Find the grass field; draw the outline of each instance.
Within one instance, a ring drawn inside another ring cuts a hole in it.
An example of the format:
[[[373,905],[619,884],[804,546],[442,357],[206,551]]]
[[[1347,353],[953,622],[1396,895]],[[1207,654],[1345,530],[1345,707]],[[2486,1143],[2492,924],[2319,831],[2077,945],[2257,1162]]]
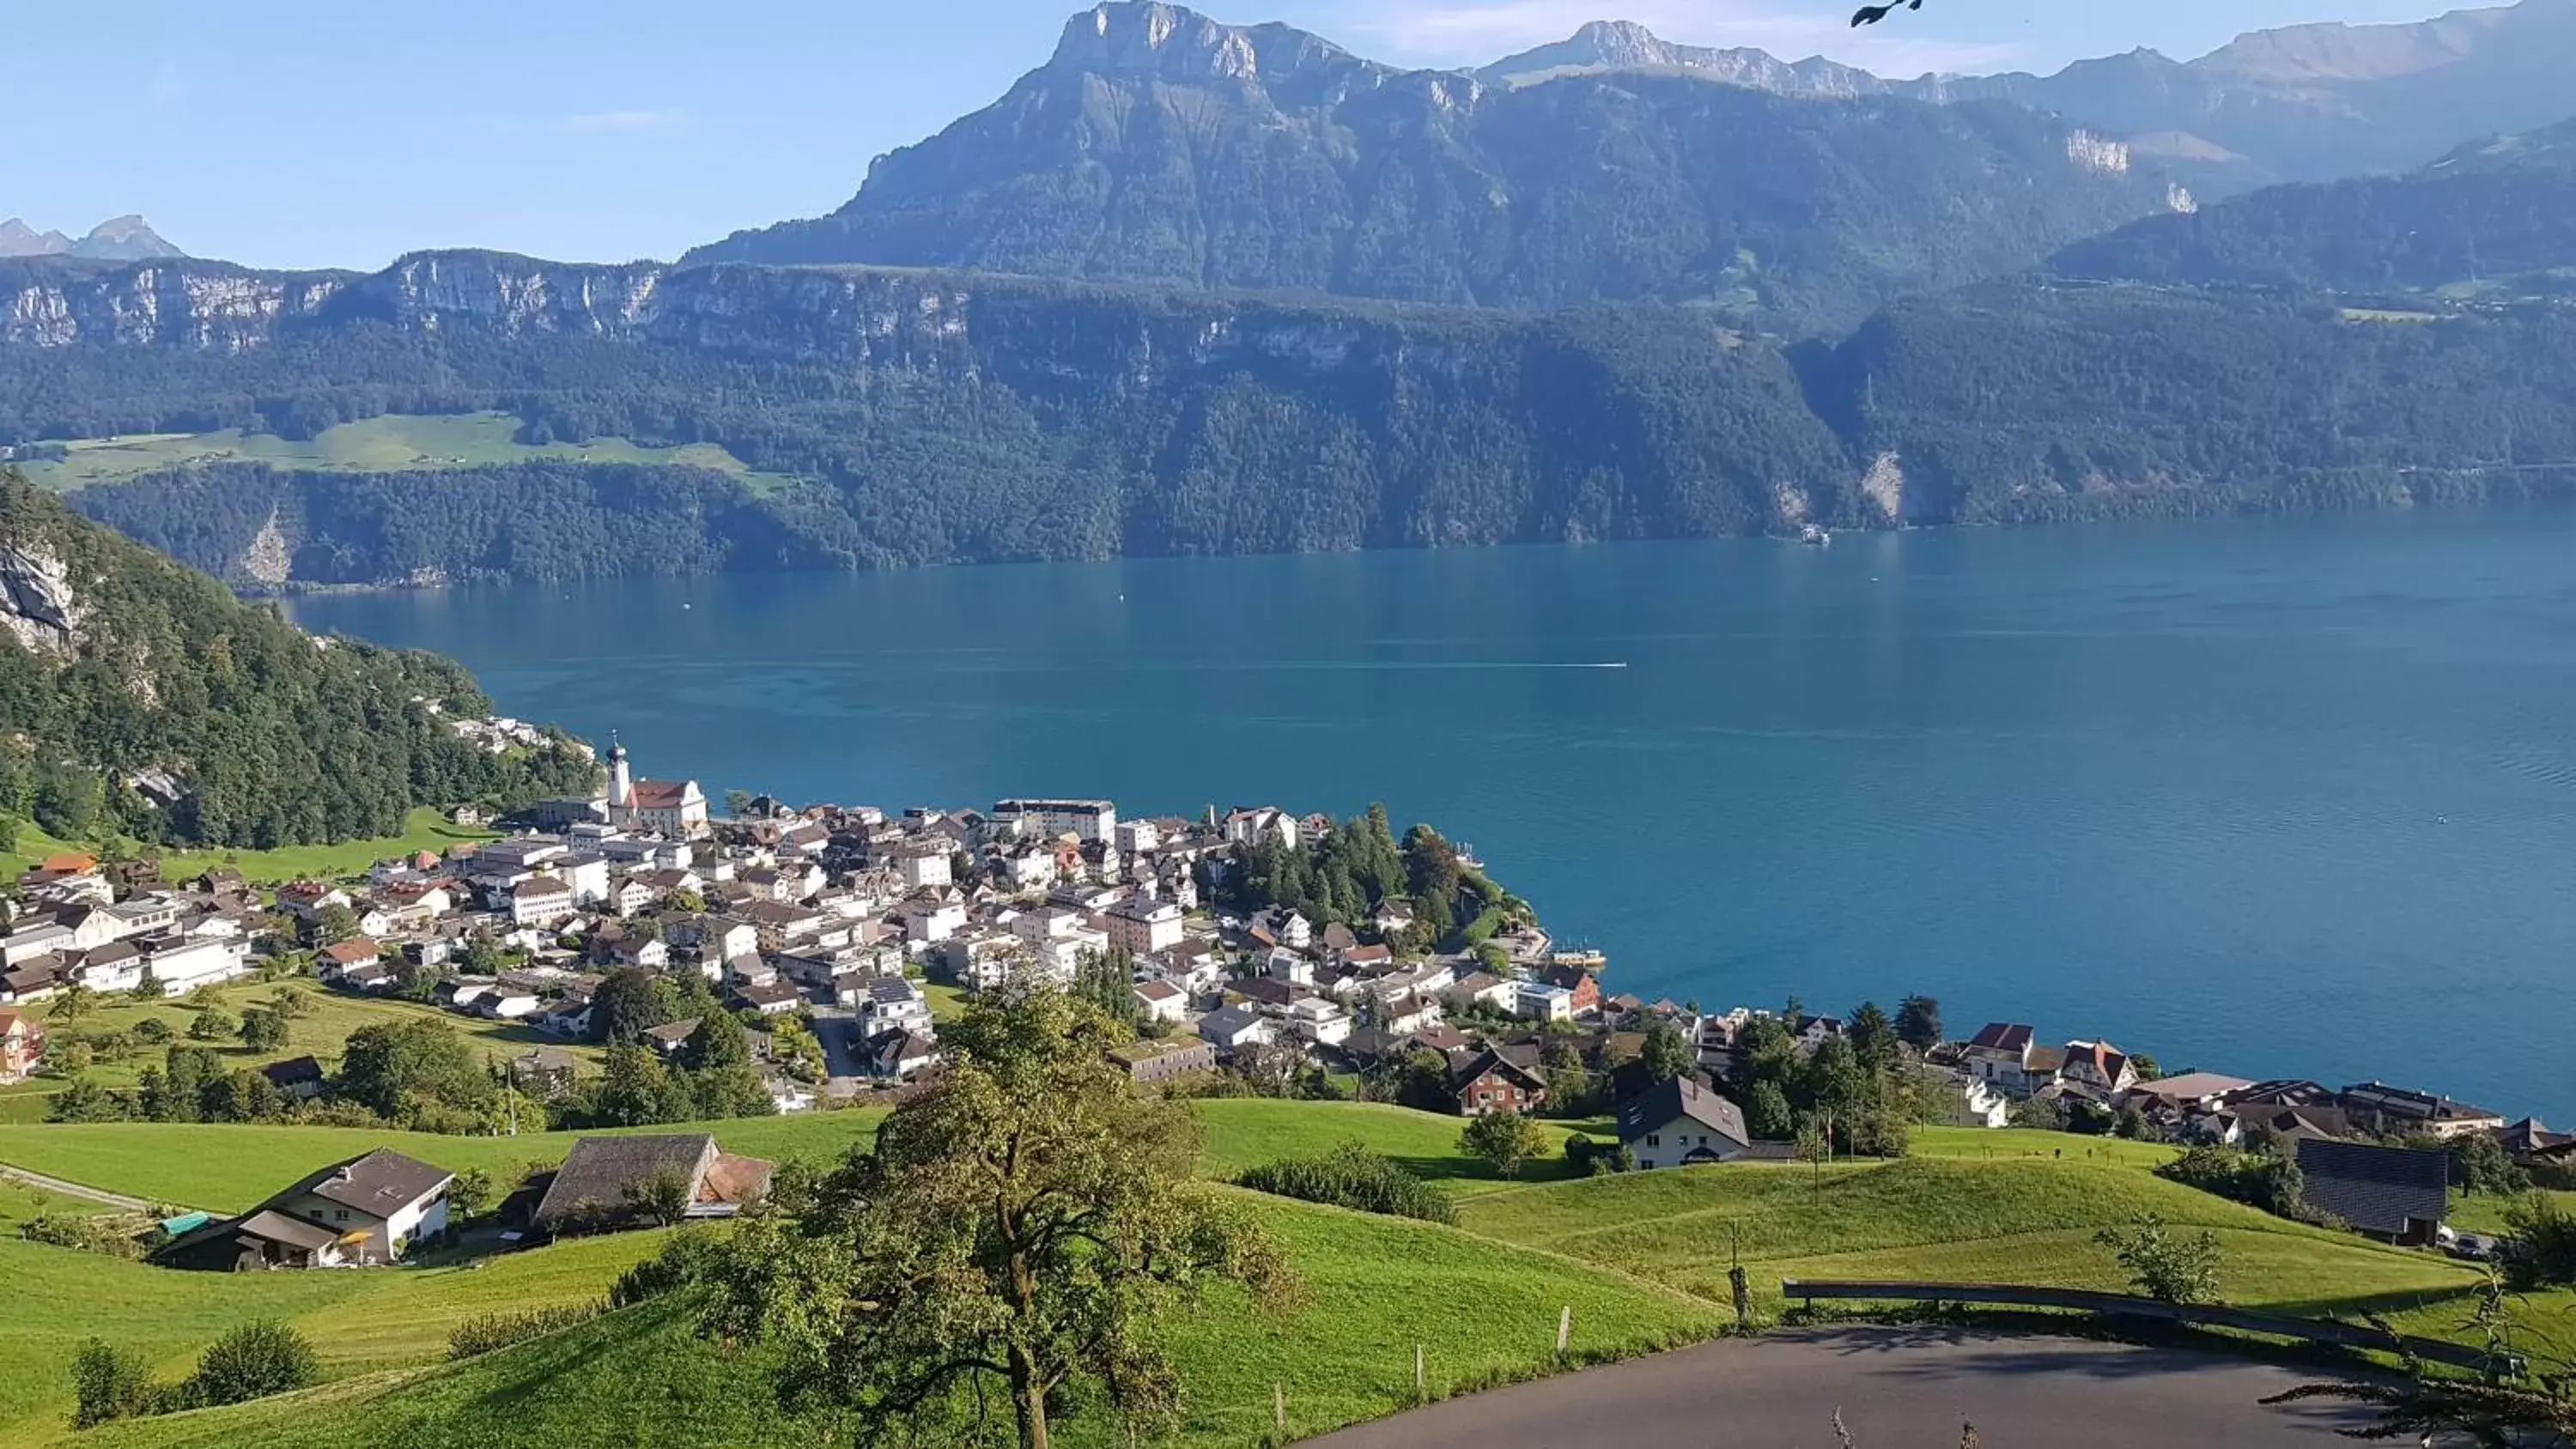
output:
[[[1458,1121],[1384,1106],[1236,1099],[1200,1102],[1206,1177],[1356,1139],[1443,1185],[1460,1202],[1462,1226],[1446,1229],[1243,1195],[1301,1268],[1308,1296],[1293,1315],[1270,1320],[1222,1293],[1169,1326],[1193,1396],[1179,1445],[1244,1445],[1268,1432],[1273,1382],[1284,1389],[1292,1438],[1397,1409],[1409,1391],[1413,1344],[1425,1344],[1435,1387],[1539,1372],[1548,1365],[1557,1310],[1573,1307],[1577,1355],[1620,1356],[1708,1334],[1718,1326],[1732,1257],[1747,1263],[1763,1310],[1778,1311],[1782,1276],[1888,1277],[2125,1289],[2125,1275],[2093,1233],[2146,1211],[2220,1239],[2227,1302],[2307,1315],[2387,1313],[2405,1330],[2462,1338],[2478,1273],[2462,1264],[2289,1223],[2153,1176],[2171,1149],[2050,1134],[1924,1130],[1905,1162],[1731,1166],[1574,1180],[1555,1156],[1506,1183],[1457,1151]],[[458,1320],[500,1307],[588,1299],[656,1243],[648,1233],[561,1245],[472,1267],[244,1278],[180,1274],[0,1240],[0,1271],[20,1286],[16,1332],[0,1328],[15,1387],[0,1387],[0,1449],[58,1438],[64,1366],[78,1335],[99,1324],[149,1320],[145,1344],[176,1375],[193,1349],[227,1324],[264,1313],[288,1317],[311,1334],[342,1381],[291,1399],[95,1432],[81,1441],[120,1449],[229,1445],[579,1446],[813,1442],[813,1426],[782,1422],[728,1352],[700,1342],[666,1309],[650,1308],[468,1365],[426,1373]],[[110,1124],[0,1128],[0,1161],[103,1187],[221,1209],[244,1206],[306,1171],[381,1144],[447,1167],[510,1170],[559,1158],[572,1134],[473,1139],[355,1130]],[[712,1124],[727,1149],[780,1159],[828,1157],[865,1138],[882,1114],[863,1110]],[[2576,1323],[2576,1295],[2559,1292],[2529,1307],[2527,1324]],[[1110,1446],[1110,1425],[1075,1422],[1065,1443]],[[33,1204],[0,1188],[0,1232]]]
[[[2306,1228],[2156,1177],[2134,1165],[2100,1162],[1921,1158],[1887,1165],[1747,1166],[1603,1178],[1482,1195],[1462,1205],[1462,1222],[1470,1231],[1592,1260],[1713,1298],[1726,1295],[1728,1264],[1740,1255],[1760,1295],[1775,1305],[1783,1276],[2008,1282],[2122,1291],[2126,1278],[2093,1233],[2151,1211],[2174,1225],[2215,1230],[2224,1243],[2223,1293],[2231,1304],[2306,1314],[2420,1308],[2466,1296],[2481,1275],[2435,1255],[2384,1248],[2345,1234]]]
[[[164,881],[181,882],[220,866],[234,867],[255,884],[277,884],[300,879],[337,879],[360,875],[379,861],[424,850],[442,852],[459,843],[496,839],[494,833],[457,827],[439,811],[424,807],[409,812],[401,835],[358,839],[331,844],[291,846],[265,850],[159,851]],[[23,827],[13,850],[0,854],[0,877],[12,881],[33,865],[52,854],[90,850],[88,845],[59,841],[31,825]]]
[[[645,447],[623,439],[531,445],[514,441],[519,420],[502,412],[449,415],[387,415],[330,427],[311,440],[295,441],[233,429],[207,433],[140,435],[72,441],[63,460],[21,465],[32,483],[61,492],[185,464],[234,461],[263,463],[282,469],[367,472],[429,471],[547,459],[610,463],[654,463],[700,467],[733,475],[755,491],[765,492],[800,481],[791,475],[758,472],[718,444],[696,443],[667,448]]]
[[[581,1133],[528,1134],[513,1138],[441,1136],[385,1129],[268,1125],[114,1123],[0,1126],[0,1162],[71,1182],[208,1210],[240,1211],[308,1172],[381,1146],[454,1171],[482,1168],[495,1171],[561,1160]],[[1505,1187],[1457,1149],[1457,1120],[1385,1106],[1240,1099],[1195,1103],[1204,1127],[1203,1173],[1228,1179],[1246,1167],[1282,1157],[1315,1155],[1345,1140],[1358,1140],[1465,1195]],[[856,1109],[640,1130],[713,1132],[727,1151],[776,1159],[833,1159],[872,1132],[882,1110]],[[1561,1157],[1531,1166],[1535,1181],[1564,1171]]]
[[[1168,1328],[1189,1397],[1180,1434],[1156,1443],[1240,1447],[1271,1431],[1273,1384],[1283,1394],[1292,1439],[1396,1410],[1410,1391],[1414,1345],[1423,1345],[1434,1387],[1540,1372],[1550,1364],[1559,1310],[1573,1309],[1572,1352],[1580,1358],[1625,1356],[1708,1336],[1719,1326],[1712,1306],[1588,1267],[1437,1227],[1246,1196],[1247,1203],[1302,1275],[1305,1295],[1291,1312],[1273,1317],[1226,1292],[1174,1317]],[[780,1422],[723,1351],[698,1341],[675,1309],[653,1307],[425,1379],[395,1376],[233,1410],[185,1416],[90,1434],[80,1442],[108,1446],[207,1446],[261,1443],[331,1446],[540,1446],[551,1449],[621,1446],[818,1443],[811,1427]],[[1125,1441],[1096,1417],[1063,1425],[1063,1443],[1104,1448]],[[311,1311],[304,1322],[392,1308],[386,1300]],[[1473,1331],[1462,1331],[1462,1309],[1472,1305]]]
[[[335,1065],[349,1035],[365,1026],[432,1017],[448,1022],[470,1039],[477,1049],[498,1061],[540,1044],[564,1046],[560,1040],[525,1025],[465,1017],[422,1003],[355,997],[327,991],[307,978],[287,978],[303,988],[310,1014],[291,1020],[287,1044],[277,1051],[255,1052],[236,1039],[213,1043],[189,1043],[215,1047],[226,1068],[251,1067],[312,1054],[328,1068]],[[183,1042],[197,1010],[175,999],[137,1005],[122,997],[55,1029],[60,1034],[130,1030],[146,1020],[159,1020],[172,1030],[174,1041]],[[246,1008],[273,1000],[284,983],[243,980],[215,988],[210,995],[223,1011],[238,1020]],[[159,1065],[164,1055],[159,1048],[145,1048],[123,1061],[96,1063],[88,1076],[114,1089],[132,1086],[143,1067]],[[60,1089],[61,1081],[37,1077],[15,1091]],[[596,1049],[575,1045],[567,1049],[586,1057],[598,1057]]]

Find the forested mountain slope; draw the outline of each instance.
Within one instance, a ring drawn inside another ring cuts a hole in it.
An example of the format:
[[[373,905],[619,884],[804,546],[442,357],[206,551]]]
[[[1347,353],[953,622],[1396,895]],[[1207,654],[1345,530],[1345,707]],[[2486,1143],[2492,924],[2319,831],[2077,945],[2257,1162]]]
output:
[[[545,793],[587,788],[597,774],[587,753],[562,740],[537,750],[496,757],[458,740],[447,720],[490,710],[464,669],[441,657],[308,637],[264,608],[240,602],[223,586],[71,513],[58,499],[0,472],[0,665],[0,807],[68,839],[120,831],[154,839],[258,847],[396,833],[411,806],[483,799],[519,804]]]
[[[2464,299],[2565,294],[2576,290],[2576,120],[2531,133],[2473,143],[2428,166],[2403,175],[2271,188],[2202,209],[2197,215],[2154,218],[2069,247],[2050,261],[2058,275],[2194,286],[2259,287],[2282,291],[2381,294],[2427,292]]]

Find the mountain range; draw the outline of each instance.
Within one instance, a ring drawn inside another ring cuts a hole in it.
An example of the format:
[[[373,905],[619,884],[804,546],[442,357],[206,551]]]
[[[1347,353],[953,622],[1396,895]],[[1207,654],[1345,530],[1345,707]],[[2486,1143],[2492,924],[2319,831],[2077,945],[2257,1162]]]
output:
[[[0,258],[58,255],[98,261],[131,261],[181,257],[186,254],[156,234],[140,215],[127,215],[103,221],[78,240],[56,229],[39,233],[18,217],[0,221]]]
[[[2458,11],[2415,24],[2357,25],[2332,22],[2252,32],[2200,58],[2179,62],[2149,49],[2080,61],[2052,74],[1936,75],[1894,80],[1817,58],[1790,64],[1758,50],[1671,45],[1634,23],[1600,22],[1584,26],[1567,40],[1514,55],[1476,73],[1493,84],[1527,85],[1567,76],[1630,72],[1682,74],[1792,97],[1827,99],[1891,96],[1937,103],[2005,100],[2126,141],[2138,156],[2169,168],[2207,197],[2283,180],[2319,180],[2419,166],[2471,138],[2530,130],[2567,118],[2566,63],[2576,52],[2576,0],[2524,0],[2511,6]]]
[[[1886,83],[1845,67],[1668,46],[1637,26],[1598,26],[1478,73],[1393,70],[1286,26],[1225,26],[1166,4],[1119,3],[1076,15],[1049,63],[936,137],[877,161],[856,198],[829,217],[739,234],[673,264],[563,264],[482,251],[421,252],[379,272],[267,272],[209,262],[0,261],[0,444],[236,429],[300,438],[379,413],[507,413],[524,443],[716,444],[767,481],[659,464],[548,458],[382,473],[198,462],[75,493],[78,508],[210,572],[275,585],[1579,540],[2356,506],[2576,491],[2576,121],[2456,135],[2398,169],[2200,197],[2129,133],[1999,94],[2089,74]],[[2499,78],[2576,57],[2557,26],[2576,0],[2529,0],[2415,26],[2276,31],[2189,64],[2204,129],[2156,145],[2226,167],[2211,119],[2262,118],[2264,167],[2292,167],[2298,135],[2347,159],[2396,142],[2384,104],[2410,86],[2502,113],[2560,105]]]
[[[2013,271],[2080,237],[2190,201],[2116,143],[2018,105],[1929,103],[1883,95],[1821,102],[1647,71],[1574,75],[1544,85],[1492,85],[1469,74],[1391,69],[1285,25],[1227,26],[1172,5],[1129,1],[1076,15],[1050,60],[992,105],[874,163],[857,196],[830,216],[742,233],[690,253],[683,262],[865,263],[1522,308],[1609,302],[1691,305],[1778,331],[1843,331],[1888,299]]]
[[[2311,25],[2251,34],[2188,63],[2145,51],[2077,63],[2054,74],[1888,79],[1830,61],[1670,44],[1635,23],[1605,22],[1475,71],[1397,70],[1285,25],[1229,26],[1160,0],[1115,0],[1073,17],[1049,62],[940,134],[877,159],[852,199],[827,216],[746,231],[692,251],[683,260],[919,266],[1512,307],[1619,302],[1687,305],[1791,335],[1841,332],[1889,301],[2005,274],[2120,223],[2284,180],[2325,180],[2419,166],[2472,138],[2532,130],[2567,118],[2565,64],[2576,55],[2576,0],[2535,0],[2402,26]]]

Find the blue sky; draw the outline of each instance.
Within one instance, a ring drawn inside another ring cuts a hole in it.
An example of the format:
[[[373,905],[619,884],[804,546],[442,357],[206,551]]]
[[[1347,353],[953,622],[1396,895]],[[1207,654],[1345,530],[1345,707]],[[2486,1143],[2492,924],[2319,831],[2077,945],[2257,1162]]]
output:
[[[406,249],[473,244],[581,260],[665,256],[740,227],[830,210],[855,190],[871,156],[918,139],[992,99],[1047,56],[1074,0],[952,0],[929,6],[874,0],[738,0],[722,6],[661,0],[444,0],[428,6],[367,5],[350,0],[107,0],[67,5],[11,4],[9,100],[0,140],[0,215],[77,233],[105,216],[138,211],[187,250],[263,265],[379,266]],[[1587,18],[1634,18],[1679,42],[1761,46],[1793,58],[1820,52],[1887,73],[2033,68],[2140,46],[2192,57],[2245,30],[2321,19],[2412,20],[2434,12],[2434,0],[1934,0],[1869,32],[1847,29],[1851,0],[1210,0],[1204,10],[1227,21],[1286,20],[1391,63],[1470,65],[1565,34]]]

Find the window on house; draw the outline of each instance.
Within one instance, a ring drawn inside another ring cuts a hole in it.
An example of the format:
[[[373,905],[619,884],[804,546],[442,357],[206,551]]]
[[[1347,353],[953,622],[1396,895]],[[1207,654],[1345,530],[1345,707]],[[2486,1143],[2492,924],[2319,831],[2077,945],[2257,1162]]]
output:
[[[1657,1134],[1649,1134],[1646,1139],[1646,1145],[1650,1148],[1655,1148],[1660,1147],[1660,1136]]]
[[[340,1221],[346,1221],[348,1217],[348,1211],[345,1209],[335,1209],[333,1215],[335,1220]]]

